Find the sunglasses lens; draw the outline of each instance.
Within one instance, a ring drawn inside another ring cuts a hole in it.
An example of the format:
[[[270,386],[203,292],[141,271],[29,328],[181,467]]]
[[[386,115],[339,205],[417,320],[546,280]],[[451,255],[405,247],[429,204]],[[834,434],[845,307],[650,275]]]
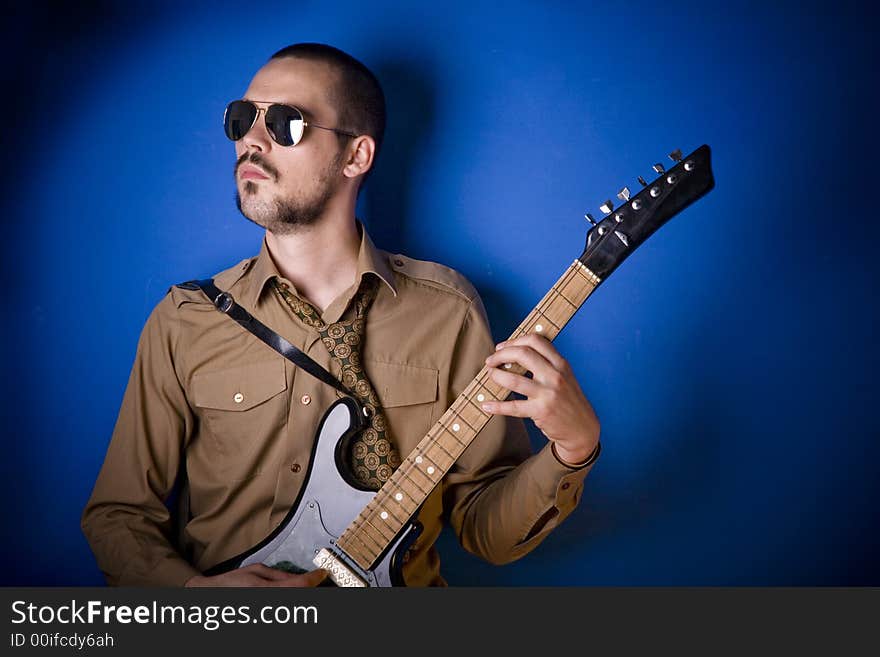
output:
[[[266,112],[266,127],[276,142],[283,146],[293,146],[299,143],[302,138],[304,130],[304,117],[298,109],[290,106],[276,104],[269,107]]]
[[[231,140],[236,141],[244,137],[253,125],[257,114],[257,108],[249,102],[237,100],[230,103],[227,107],[224,117],[224,128],[226,136]]]

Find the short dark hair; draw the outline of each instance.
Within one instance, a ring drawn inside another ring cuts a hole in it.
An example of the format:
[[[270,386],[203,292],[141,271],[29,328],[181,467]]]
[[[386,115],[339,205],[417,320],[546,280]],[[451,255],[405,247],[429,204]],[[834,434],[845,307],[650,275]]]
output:
[[[350,55],[334,47],[319,43],[300,43],[285,47],[272,55],[269,60],[290,57],[326,63],[339,72],[339,79],[335,88],[330,93],[330,101],[337,109],[340,129],[358,134],[370,135],[376,142],[375,158],[378,154],[384,135],[386,120],[386,109],[384,93],[376,76],[362,63]],[[345,143],[348,138],[337,133],[341,143]]]

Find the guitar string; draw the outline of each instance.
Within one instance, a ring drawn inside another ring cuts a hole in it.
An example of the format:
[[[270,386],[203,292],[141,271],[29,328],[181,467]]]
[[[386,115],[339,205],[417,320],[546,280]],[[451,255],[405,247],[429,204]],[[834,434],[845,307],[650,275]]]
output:
[[[572,308],[571,317],[575,314],[589,295],[595,290],[596,284],[579,271],[581,264],[579,259],[571,264],[537,305],[526,317],[514,331],[508,340],[515,339],[528,333],[536,324],[541,315],[559,331],[564,327],[557,326],[555,322],[546,314],[546,310],[561,296]],[[376,515],[374,508],[370,514],[364,513],[370,510],[369,507],[374,506],[373,502],[381,501],[384,499],[394,499],[393,492],[399,492],[390,489],[381,495],[381,500],[378,492],[374,498],[343,533],[339,538],[337,545],[341,543],[348,543],[349,534],[355,537],[358,531],[363,530],[363,533],[368,535],[371,541],[372,541],[383,548],[375,555],[370,554],[376,550],[371,548],[362,540],[358,539],[361,544],[369,551],[364,555],[372,560],[370,566],[382,551],[387,548],[401,530],[407,521],[402,522],[400,527],[395,529],[394,536],[389,540],[385,537],[385,533],[380,530],[370,521],[370,517]],[[577,305],[562,293],[562,289],[567,289],[570,284],[575,278],[582,278],[588,289],[587,297]],[[421,451],[418,447],[412,452],[419,452],[419,455],[424,455],[431,446],[436,445],[451,457],[453,456],[439,444],[438,440],[439,436],[431,436],[430,430],[427,435],[430,439]],[[417,485],[410,475],[404,472],[402,475],[406,475],[417,489],[423,493],[425,500],[442,479],[442,475],[436,482],[429,477],[425,477],[431,484],[430,490],[424,491],[421,486]],[[485,370],[480,372],[468,387],[472,386],[475,383],[489,392],[485,384],[491,375],[489,370]],[[453,411],[452,415],[462,421],[473,430],[475,430],[464,419],[459,417],[459,411],[455,407],[455,402],[448,410]],[[364,527],[365,523],[372,527],[385,543],[376,540]],[[446,414],[445,412],[434,426],[435,427],[439,426],[449,434],[449,427],[443,424],[443,418]],[[406,457],[406,463],[410,464],[410,470],[417,470],[421,475],[421,471],[417,468],[412,467],[412,453]],[[463,446],[465,450],[480,431],[476,431]],[[441,468],[434,458],[428,457],[440,470],[446,470],[446,468]],[[460,395],[456,400],[457,401],[463,397],[469,402],[470,396]],[[491,415],[482,422],[484,426],[491,419]],[[454,464],[458,457],[455,457],[449,467],[451,468]],[[396,514],[392,514],[396,522],[400,522]],[[490,393],[492,397],[501,401],[494,394]],[[398,505],[406,512],[406,508],[399,504]],[[452,436],[461,446],[462,443]],[[397,484],[399,490],[404,490]],[[408,520],[413,517],[410,513]],[[567,323],[568,319],[562,324]],[[388,480],[392,481],[393,477]]]

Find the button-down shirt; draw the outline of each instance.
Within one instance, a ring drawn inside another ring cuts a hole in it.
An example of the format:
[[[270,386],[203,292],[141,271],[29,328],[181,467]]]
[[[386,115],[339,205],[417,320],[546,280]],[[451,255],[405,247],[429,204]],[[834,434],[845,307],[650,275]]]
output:
[[[338,393],[304,372],[215,308],[202,292],[174,286],[153,310],[141,334],[130,378],[102,468],[82,518],[82,528],[110,585],[183,585],[189,578],[258,544],[283,520],[304,484],[319,421]],[[337,322],[356,293],[362,277],[370,272],[382,280],[367,319],[363,362],[386,415],[390,435],[404,458],[478,373],[494,346],[483,304],[466,278],[444,266],[377,250],[363,227],[355,282],[322,312],[324,322]],[[449,522],[465,549],[493,563],[506,563],[529,553],[577,506],[589,468],[573,469],[557,461],[548,445],[533,455],[522,420],[497,416],[492,418],[423,504],[417,518],[424,528],[402,570],[408,585],[444,585],[435,544],[444,520]],[[264,240],[260,254],[214,276],[217,285],[264,323],[336,375],[339,370],[314,328],[302,324],[271,288],[275,278],[297,293],[295,286],[278,272]],[[168,502],[184,464],[189,487],[190,515],[178,538]]]

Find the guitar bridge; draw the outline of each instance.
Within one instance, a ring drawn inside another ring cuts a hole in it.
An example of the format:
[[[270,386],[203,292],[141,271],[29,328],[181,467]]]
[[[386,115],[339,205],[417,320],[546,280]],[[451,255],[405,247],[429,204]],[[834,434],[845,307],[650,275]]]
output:
[[[338,586],[343,587],[367,587],[367,583],[354,572],[334,554],[327,548],[323,548],[318,552],[313,561],[316,566],[328,570],[330,579]]]

